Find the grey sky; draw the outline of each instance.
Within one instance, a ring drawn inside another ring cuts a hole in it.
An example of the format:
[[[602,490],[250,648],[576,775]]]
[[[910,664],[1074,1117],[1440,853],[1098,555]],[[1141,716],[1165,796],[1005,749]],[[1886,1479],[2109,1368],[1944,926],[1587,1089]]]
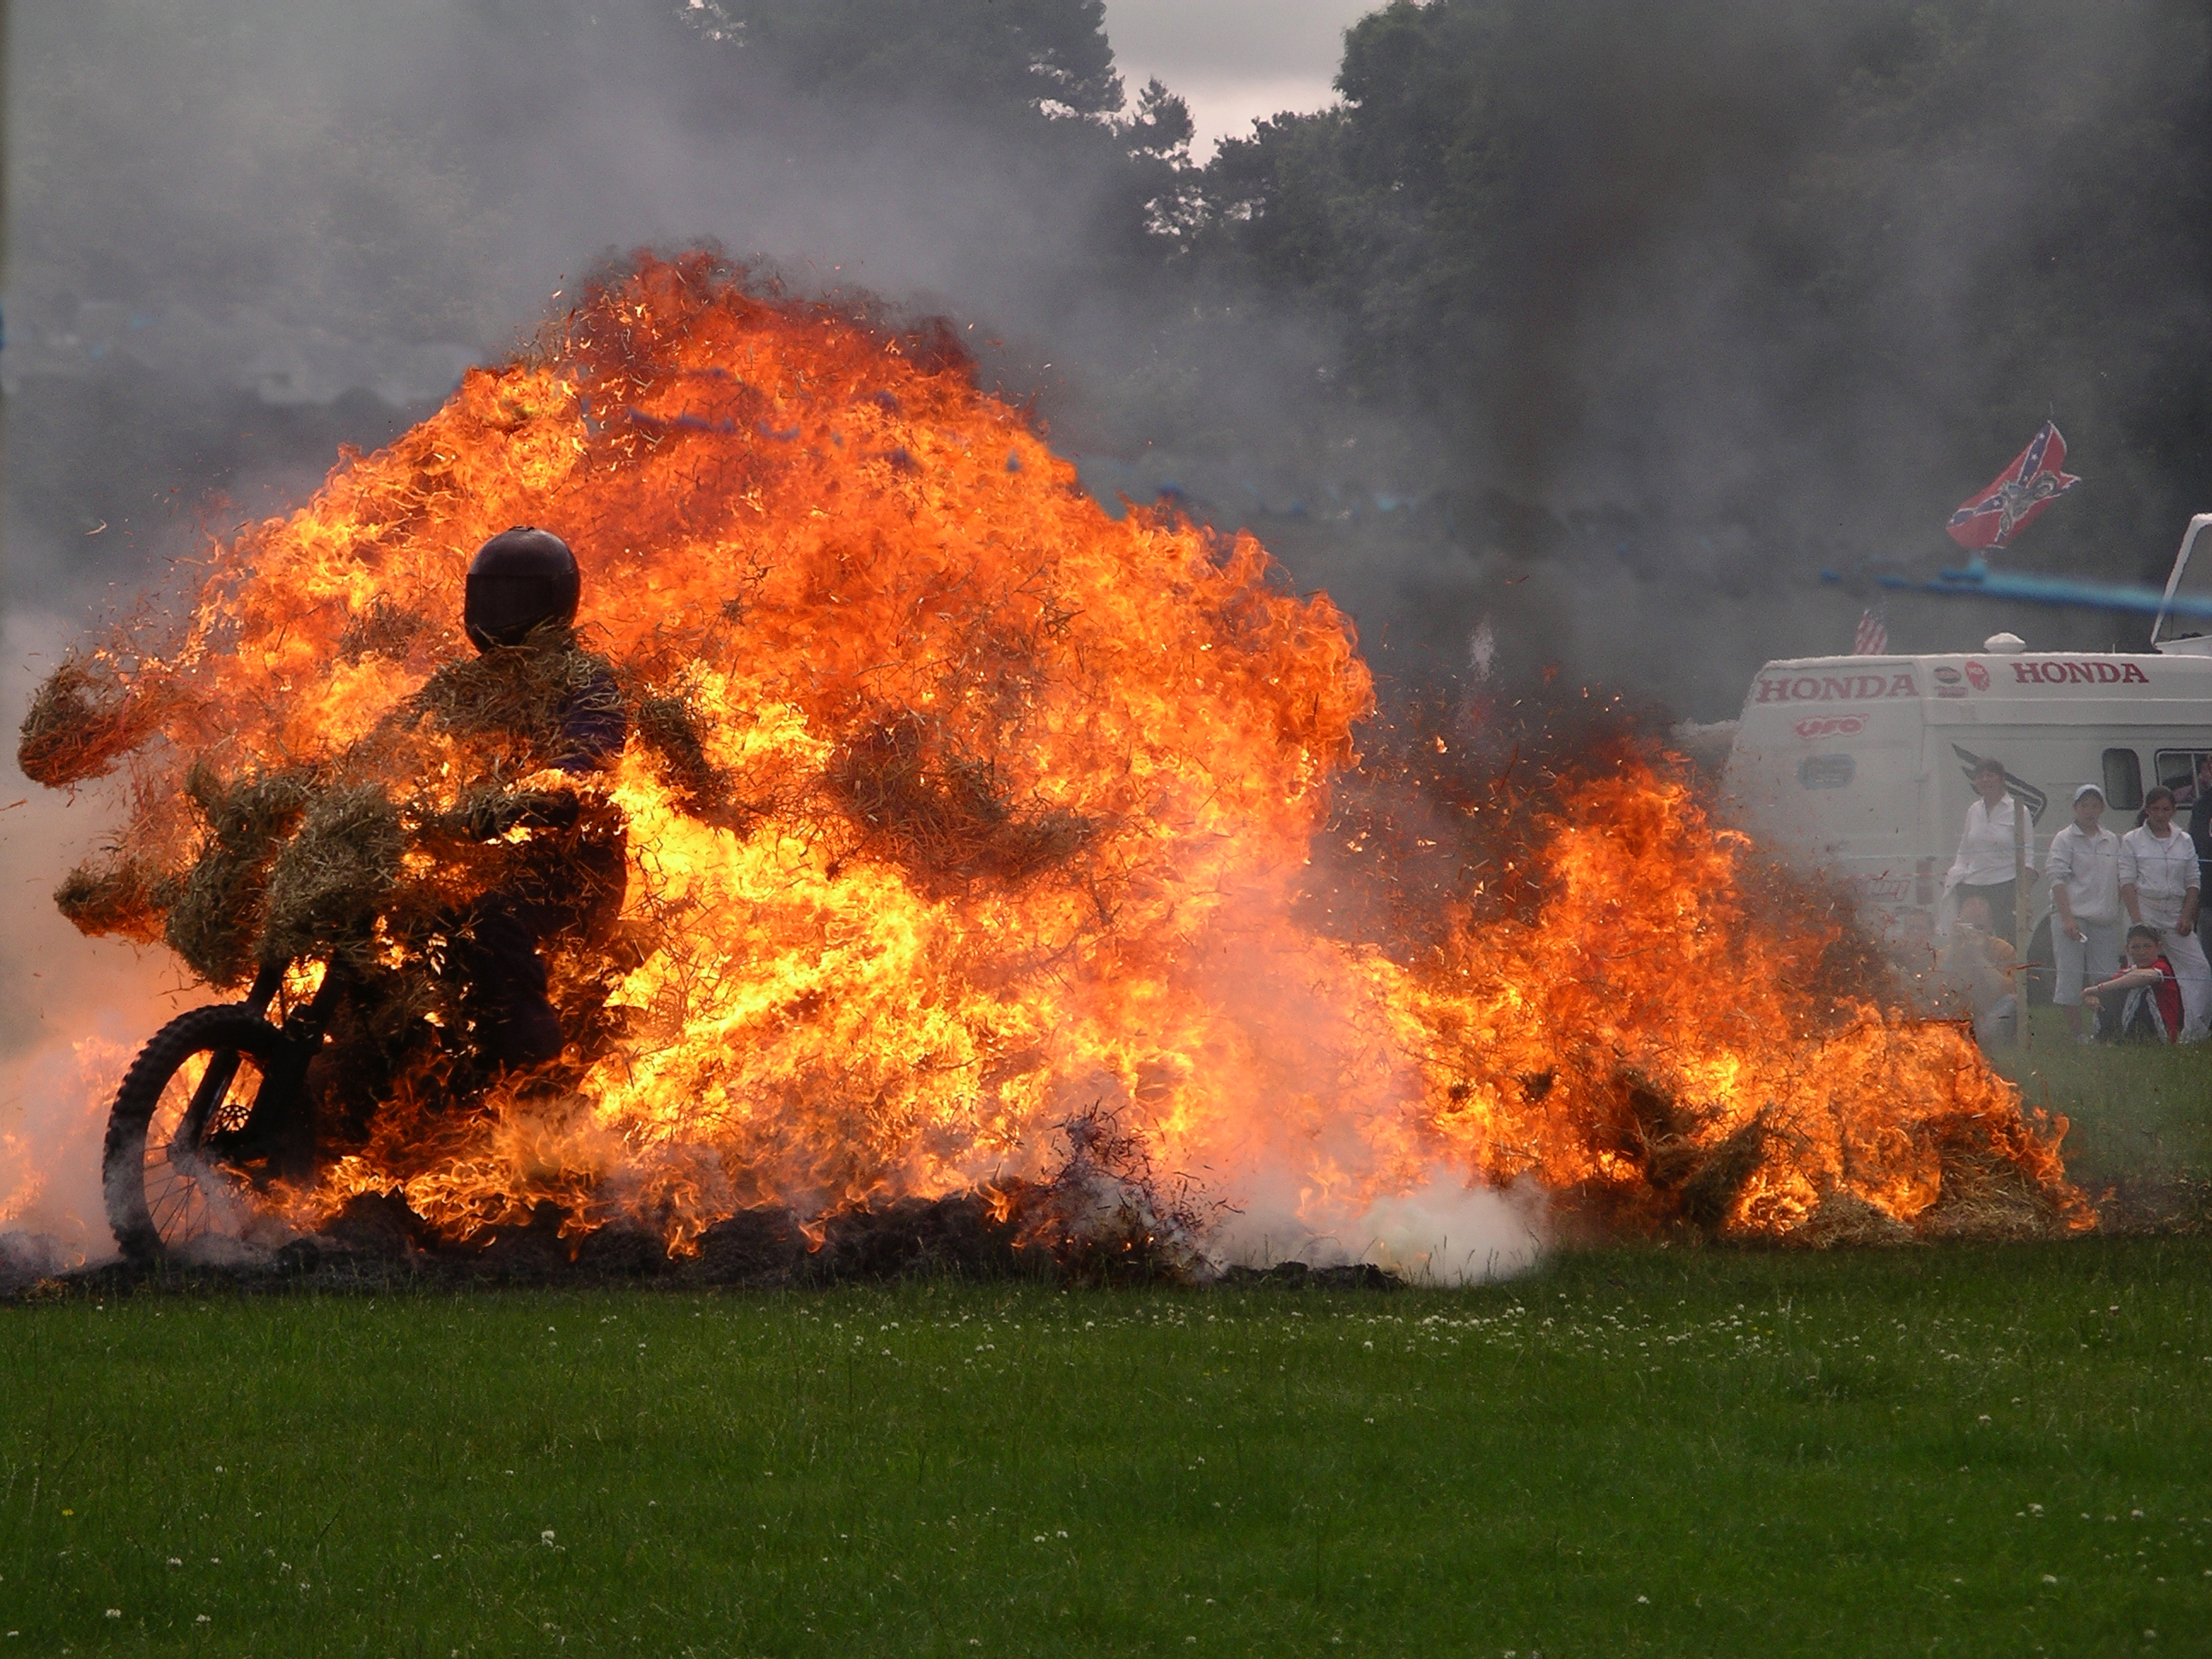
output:
[[[1221,137],[1248,134],[1251,123],[1284,111],[1310,112],[1335,101],[1332,82],[1341,58],[1343,31],[1361,15],[1379,9],[1382,0],[1106,0],[1106,27],[1120,71],[1132,95],[1155,76],[1188,100],[1196,126],[1195,156],[1204,161]]]

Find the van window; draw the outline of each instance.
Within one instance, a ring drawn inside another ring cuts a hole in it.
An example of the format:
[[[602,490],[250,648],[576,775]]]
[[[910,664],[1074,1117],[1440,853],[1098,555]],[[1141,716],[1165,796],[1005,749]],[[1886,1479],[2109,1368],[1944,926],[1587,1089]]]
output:
[[[2139,757],[2132,749],[2106,749],[2103,754],[2103,787],[2108,808],[2118,811],[2136,811],[2142,806],[2142,789]]]
[[[2193,802],[2199,765],[2212,750],[2157,750],[2156,765],[2158,781],[2173,792],[2178,803],[2185,808]]]
[[[1848,754],[1832,754],[1806,757],[1797,769],[1800,785],[1808,789],[1840,788],[1849,786],[1855,774],[1855,758]]]

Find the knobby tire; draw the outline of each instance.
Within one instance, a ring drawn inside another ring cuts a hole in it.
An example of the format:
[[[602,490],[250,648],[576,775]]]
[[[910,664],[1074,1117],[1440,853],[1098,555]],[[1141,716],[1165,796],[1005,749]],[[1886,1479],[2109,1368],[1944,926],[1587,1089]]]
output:
[[[283,1033],[246,1005],[221,1005],[188,1011],[167,1024],[141,1051],[122,1082],[112,1110],[103,1152],[102,1172],[107,1215],[118,1247],[127,1258],[152,1261],[190,1237],[155,1212],[161,1196],[149,1194],[148,1139],[153,1118],[172,1079],[197,1054],[207,1054],[211,1065],[222,1064],[224,1055],[244,1056],[252,1060],[264,1089],[288,1073],[289,1043]],[[195,1151],[204,1141],[207,1127],[204,1121],[181,1123],[171,1142]],[[189,1171],[176,1179],[198,1180]]]

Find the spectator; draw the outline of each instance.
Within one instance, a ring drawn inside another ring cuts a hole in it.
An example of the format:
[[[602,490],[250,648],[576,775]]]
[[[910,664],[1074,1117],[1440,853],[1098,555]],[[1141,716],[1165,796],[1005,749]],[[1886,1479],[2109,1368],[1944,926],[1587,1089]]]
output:
[[[2010,944],[1993,933],[1988,900],[1977,892],[1962,900],[1942,965],[1953,984],[1966,994],[1971,1007],[1976,1038],[1985,1048],[2013,1041],[2017,1034],[2018,1000],[2014,984],[2018,959]]]
[[[2129,969],[2083,990],[2082,1000],[2098,1012],[2098,1035],[2109,1042],[2179,1042],[2183,1027],[2181,988],[2171,961],[2160,952],[2160,930],[2145,924],[2130,927],[2125,941]]]
[[[1978,896],[1984,899],[1990,916],[1990,928],[2015,948],[2015,835],[2028,872],[2035,868],[2033,828],[2025,807],[2008,793],[2004,765],[1992,757],[1977,762],[1972,778],[1978,799],[1968,806],[1956,856],[1943,882],[1946,896],[1955,894],[1961,915],[1967,899]]]
[[[2085,783],[2074,793],[2072,822],[2054,835],[2047,858],[2053,904],[2051,927],[2055,974],[2052,998],[2077,1041],[2092,1041],[2093,1033],[2084,1031],[2080,1006],[2084,980],[2102,980],[2119,971],[2122,961],[2122,915],[2118,873],[2119,836],[2100,824],[2106,803],[2099,786]]]
[[[2161,784],[2146,792],[2143,805],[2144,823],[2121,837],[2118,864],[2121,900],[2132,923],[2158,929],[2162,956],[2170,962],[2179,980],[2183,1007],[2179,1042],[2195,1042],[2204,1036],[2208,1015],[2212,1015],[2212,969],[2196,932],[2203,881],[2193,840],[2173,828],[2173,791]]]

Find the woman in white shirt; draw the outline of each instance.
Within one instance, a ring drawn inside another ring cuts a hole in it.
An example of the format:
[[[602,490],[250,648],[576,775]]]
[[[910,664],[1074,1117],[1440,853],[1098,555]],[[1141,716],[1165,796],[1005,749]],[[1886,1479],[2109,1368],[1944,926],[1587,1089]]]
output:
[[[2007,792],[2005,770],[2000,760],[1986,757],[1978,763],[1972,778],[1978,799],[1968,806],[1956,858],[1945,879],[1945,895],[1956,903],[1977,895],[1990,904],[1993,932],[2015,947],[2015,835],[2030,872],[2035,870],[2033,825],[2027,811]]]
[[[2053,902],[2051,933],[2056,975],[2051,1000],[2063,1010],[2069,1029],[2079,1042],[2094,1040],[2082,1028],[2081,1008],[2085,981],[2100,982],[2119,972],[2124,925],[2118,882],[2119,836],[2100,824],[2106,803],[2097,785],[2083,784],[2074,793],[2073,822],[2056,832],[2047,858]]]

